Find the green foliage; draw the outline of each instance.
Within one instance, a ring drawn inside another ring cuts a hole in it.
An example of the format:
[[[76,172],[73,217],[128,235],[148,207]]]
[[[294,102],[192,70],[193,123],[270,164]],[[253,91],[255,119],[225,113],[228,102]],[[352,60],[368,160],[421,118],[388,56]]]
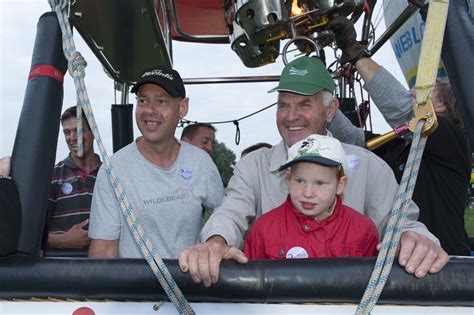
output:
[[[211,156],[218,169],[225,188],[226,187],[233,173],[236,157],[233,151],[227,148],[223,142],[216,142],[213,153]]]
[[[474,237],[474,209],[470,208],[466,208],[465,213],[465,217],[464,215],[465,221],[465,226],[467,233],[470,237]]]

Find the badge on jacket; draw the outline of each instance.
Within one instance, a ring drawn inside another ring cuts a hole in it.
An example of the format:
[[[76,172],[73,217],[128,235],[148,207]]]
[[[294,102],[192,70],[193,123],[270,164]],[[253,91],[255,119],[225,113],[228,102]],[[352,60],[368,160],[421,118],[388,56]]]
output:
[[[286,259],[302,259],[307,258],[309,257],[307,252],[304,248],[300,247],[291,247],[293,248],[289,249],[286,255]]]

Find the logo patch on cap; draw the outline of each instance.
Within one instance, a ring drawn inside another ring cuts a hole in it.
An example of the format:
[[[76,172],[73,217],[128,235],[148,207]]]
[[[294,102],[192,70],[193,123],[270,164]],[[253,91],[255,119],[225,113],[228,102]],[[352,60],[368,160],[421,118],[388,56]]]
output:
[[[145,69],[142,73],[134,86],[132,87],[131,92],[137,94],[138,90],[142,85],[147,84],[154,84],[159,86],[165,90],[170,96],[175,97],[179,97],[184,98],[186,95],[184,84],[181,77],[177,71],[173,69],[165,67],[152,67],[154,68]]]
[[[334,82],[330,73],[326,68],[325,64],[319,59],[314,57],[302,56],[287,64],[283,70],[280,78],[278,86],[270,90],[269,92],[279,91],[282,92],[289,92],[304,95],[313,95],[324,90],[333,93],[335,86]]]
[[[312,162],[323,166],[334,167],[345,169],[346,159],[346,155],[341,144],[337,139],[330,137],[317,134],[313,134],[291,146],[288,151],[288,160],[278,169],[281,171],[289,167],[297,162]]]
[[[141,77],[145,77],[154,75],[163,77],[169,79],[169,80],[173,80],[174,78],[172,74],[168,73],[163,73],[163,71],[158,69],[150,71],[148,71],[143,73]]]
[[[297,69],[293,67],[292,66],[289,70],[290,75],[294,75],[303,76],[307,75],[309,72],[309,71],[304,69],[302,70]]]

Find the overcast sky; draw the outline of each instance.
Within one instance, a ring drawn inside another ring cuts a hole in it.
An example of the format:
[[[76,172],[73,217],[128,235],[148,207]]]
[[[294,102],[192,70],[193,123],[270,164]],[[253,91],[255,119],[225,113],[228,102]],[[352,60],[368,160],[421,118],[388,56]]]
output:
[[[21,110],[31,62],[31,56],[35,38],[37,21],[41,14],[50,10],[47,0],[0,0],[0,110],[0,156],[11,155],[19,117]],[[187,92],[190,99],[190,109],[186,118],[193,121],[209,121],[232,120],[249,114],[274,102],[277,95],[266,93],[277,83],[248,83],[239,85],[231,84],[186,86]],[[246,68],[228,45],[210,45],[173,42],[174,66],[181,74],[183,78],[262,75],[278,75],[283,67],[282,59],[278,58],[277,63],[257,69]],[[113,82],[103,71],[101,66],[90,50],[83,42],[79,34],[75,33],[76,48],[84,56],[88,63],[85,81],[92,106],[100,132],[109,155],[112,155],[112,143],[110,113],[110,105],[115,102]],[[275,122],[275,109],[272,108],[240,122],[241,140],[239,147],[234,143],[235,131],[233,124],[217,125],[217,138],[236,153],[238,157],[243,149],[257,142],[279,143],[280,139]],[[388,42],[374,57],[377,62],[381,63],[403,81],[403,77]],[[73,79],[66,73],[64,86],[65,90],[63,109],[75,104],[75,93]],[[373,113],[374,132],[387,132],[389,128],[378,113]],[[59,137],[56,161],[61,160],[69,153],[61,132]],[[377,30],[377,37],[383,32],[384,26],[382,22]],[[175,133],[178,138],[182,132],[179,127]],[[135,138],[140,134],[135,126]],[[121,94],[117,93],[116,98],[120,100]],[[131,94],[130,102],[136,101]]]

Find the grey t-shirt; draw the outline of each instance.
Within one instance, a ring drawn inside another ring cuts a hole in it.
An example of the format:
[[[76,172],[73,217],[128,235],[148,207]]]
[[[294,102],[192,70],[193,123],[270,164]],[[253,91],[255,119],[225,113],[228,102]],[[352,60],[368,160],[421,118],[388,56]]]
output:
[[[170,168],[161,168],[144,158],[139,151],[135,142],[130,144],[119,151],[111,157],[111,162],[124,188],[127,197],[145,231],[149,237],[162,258],[177,258],[181,250],[197,242],[202,223],[202,208],[211,211],[221,204],[224,193],[222,181],[215,165],[207,153],[202,150],[191,145],[180,141],[181,146],[176,160]],[[92,201],[89,232],[89,237],[93,239],[108,240],[114,240],[119,239],[119,257],[136,258],[143,257],[134,240],[116,199],[105,168],[105,163],[99,170],[96,182]]]

